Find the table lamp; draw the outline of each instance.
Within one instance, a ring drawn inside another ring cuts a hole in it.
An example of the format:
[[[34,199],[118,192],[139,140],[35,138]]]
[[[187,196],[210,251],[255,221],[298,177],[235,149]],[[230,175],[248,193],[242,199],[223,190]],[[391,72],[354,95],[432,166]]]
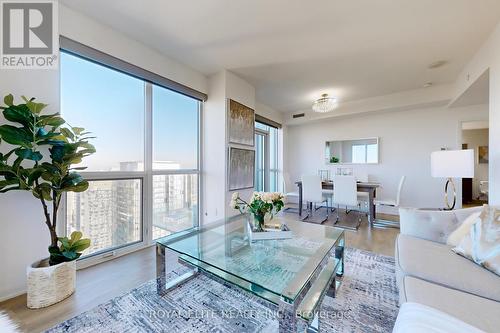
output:
[[[448,210],[454,209],[456,202],[456,189],[453,178],[474,178],[474,149],[468,149],[466,150],[448,150],[436,151],[431,153],[431,171],[432,177],[439,178],[447,178],[445,186],[445,193],[444,197],[446,206]],[[449,204],[448,189],[450,185],[453,192],[453,203]]]

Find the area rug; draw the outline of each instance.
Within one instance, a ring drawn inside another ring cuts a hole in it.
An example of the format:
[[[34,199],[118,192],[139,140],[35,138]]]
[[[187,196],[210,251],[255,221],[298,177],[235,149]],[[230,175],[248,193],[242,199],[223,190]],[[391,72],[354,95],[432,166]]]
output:
[[[120,333],[145,332],[185,333],[192,332],[278,332],[278,324],[275,313],[268,309],[255,297],[249,297],[248,293],[242,294],[239,290],[226,287],[202,275],[198,276],[162,297],[157,295],[155,281],[148,282],[130,292],[64,322],[47,331],[51,333],[74,332],[78,333],[95,332],[103,333],[114,332]],[[394,258],[356,249],[348,248],[345,254],[345,274],[336,298],[325,297],[320,311],[322,316],[320,332],[391,332],[397,315],[398,307],[398,295],[395,278],[395,267]]]

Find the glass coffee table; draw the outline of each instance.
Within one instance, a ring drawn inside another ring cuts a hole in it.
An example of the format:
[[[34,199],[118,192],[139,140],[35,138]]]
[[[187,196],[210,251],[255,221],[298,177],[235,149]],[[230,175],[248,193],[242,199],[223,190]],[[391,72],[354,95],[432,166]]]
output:
[[[271,223],[286,223],[293,234],[293,238],[280,240],[262,240],[251,242],[248,236],[248,216],[240,215],[235,217],[208,224],[185,232],[167,236],[157,240],[157,292],[162,295],[200,273],[204,274],[230,287],[239,289],[257,296],[262,299],[262,303],[278,314],[279,332],[318,331],[320,317],[318,313],[320,305],[325,295],[334,297],[344,271],[344,255],[345,239],[343,230],[331,227],[295,221],[276,216]],[[167,262],[166,258],[173,258],[190,269],[185,273],[167,281],[167,270],[172,268]]]

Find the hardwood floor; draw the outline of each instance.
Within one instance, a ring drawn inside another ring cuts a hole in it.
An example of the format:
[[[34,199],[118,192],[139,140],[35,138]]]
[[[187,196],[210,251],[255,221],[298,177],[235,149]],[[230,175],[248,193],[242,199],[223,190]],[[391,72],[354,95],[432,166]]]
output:
[[[4,302],[0,304],[0,310],[6,311],[12,319],[19,323],[23,332],[41,332],[63,321],[73,317],[113,298],[127,292],[143,283],[155,278],[155,247],[151,247],[118,258],[104,263],[77,271],[77,286],[75,294],[61,302],[43,309],[31,310],[26,307],[26,295],[22,295]]]
[[[12,319],[19,323],[23,332],[41,332],[63,321],[73,317],[113,298],[127,292],[143,283],[155,278],[155,258],[154,247],[150,247],[98,265],[77,271],[77,288],[74,295],[59,303],[44,309],[31,310],[26,307],[26,296],[22,295],[0,303],[0,310],[6,311]],[[358,248],[390,256],[394,256],[394,243],[398,233],[399,229],[385,229],[369,228],[365,216],[363,216],[361,225],[357,232],[346,230],[346,246]],[[355,223],[357,219],[357,213],[353,212],[347,215],[342,211],[340,220],[346,223]],[[333,225],[337,213],[332,213],[325,225]],[[298,218],[297,214],[285,213],[290,218]],[[397,219],[397,216],[384,216],[382,218]]]

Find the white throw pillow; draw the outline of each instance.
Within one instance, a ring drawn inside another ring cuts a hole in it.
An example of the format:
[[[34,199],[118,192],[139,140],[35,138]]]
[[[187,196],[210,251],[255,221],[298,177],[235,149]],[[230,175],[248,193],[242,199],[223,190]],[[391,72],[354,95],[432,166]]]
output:
[[[500,276],[500,209],[486,205],[485,204],[479,217],[479,221],[472,226],[469,234],[465,236],[458,246],[452,249],[456,253],[461,255],[469,259]]]
[[[469,234],[471,229],[472,225],[478,221],[479,221],[479,217],[481,213],[482,212],[477,212],[472,214],[463,221],[461,225],[448,236],[446,243],[451,246],[458,246],[465,236]]]

